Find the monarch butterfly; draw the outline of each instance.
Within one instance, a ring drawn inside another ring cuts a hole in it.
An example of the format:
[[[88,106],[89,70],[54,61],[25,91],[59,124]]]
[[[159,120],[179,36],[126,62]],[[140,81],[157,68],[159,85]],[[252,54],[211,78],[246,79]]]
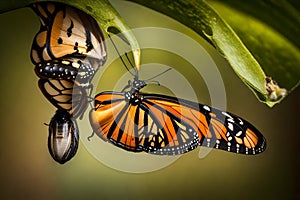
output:
[[[173,155],[182,154],[192,150],[199,146],[204,146],[242,154],[255,154],[263,152],[266,147],[266,141],[262,134],[253,126],[245,120],[233,114],[226,112],[204,105],[187,100],[164,95],[143,93],[139,91],[147,85],[145,81],[139,80],[137,75],[135,75],[134,81],[129,83],[130,90],[122,92],[102,92],[95,96],[94,107],[90,112],[89,116],[91,125],[94,131],[100,138],[128,151],[139,152],[144,151],[149,153],[167,155]]]
[[[41,24],[40,30],[36,35],[33,42],[31,52],[31,59],[35,67],[35,72],[39,78],[39,88],[47,99],[58,109],[52,118],[49,125],[49,134],[48,145],[51,156],[58,162],[62,164],[71,159],[75,154],[77,150],[79,133],[77,127],[76,118],[81,117],[88,106],[88,97],[92,86],[90,82],[99,67],[105,63],[106,59],[106,47],[104,41],[104,37],[96,21],[91,17],[85,13],[73,7],[61,3],[45,2],[39,2],[30,6],[39,17]]]

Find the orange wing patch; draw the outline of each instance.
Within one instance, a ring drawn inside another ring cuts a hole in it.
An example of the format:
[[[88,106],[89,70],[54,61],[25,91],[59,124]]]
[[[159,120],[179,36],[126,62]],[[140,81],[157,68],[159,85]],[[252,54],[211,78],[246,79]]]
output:
[[[228,141],[227,137],[226,136],[227,130],[223,123],[222,123],[219,121],[213,118],[211,119],[211,123],[213,127],[213,128],[216,138],[220,140],[223,139],[226,141]]]
[[[258,138],[256,134],[250,129],[249,128],[246,130],[246,134],[244,138],[244,143],[247,148],[252,149],[250,148],[255,148],[255,146],[256,146],[258,142]]]

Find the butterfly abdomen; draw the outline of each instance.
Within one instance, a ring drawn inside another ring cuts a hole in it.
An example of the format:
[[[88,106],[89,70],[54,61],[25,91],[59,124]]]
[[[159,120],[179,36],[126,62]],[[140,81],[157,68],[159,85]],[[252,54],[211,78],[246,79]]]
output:
[[[36,73],[38,77],[43,78],[64,79],[72,79],[76,80],[81,83],[87,83],[91,80],[95,73],[94,69],[93,68],[90,64],[84,63],[80,60],[68,59],[70,60],[66,60],[50,61],[45,63],[36,65],[35,69],[35,73]]]
[[[76,79],[77,73],[78,75],[78,70],[68,66],[66,63],[62,63],[65,61],[59,62],[60,61],[56,62],[47,62],[44,64],[39,63],[41,64],[36,65],[35,70],[36,75],[41,78],[51,78],[58,79],[56,78],[67,79]]]

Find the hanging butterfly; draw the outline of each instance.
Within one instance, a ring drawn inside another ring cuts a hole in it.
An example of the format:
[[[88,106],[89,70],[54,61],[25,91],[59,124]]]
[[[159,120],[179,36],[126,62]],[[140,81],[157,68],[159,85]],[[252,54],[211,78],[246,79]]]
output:
[[[257,154],[263,152],[266,147],[266,141],[262,134],[253,126],[245,120],[233,114],[226,112],[204,105],[187,100],[164,95],[143,93],[139,91],[148,84],[144,81],[140,80],[136,76],[130,86],[130,90],[125,92],[102,92],[95,96],[94,107],[90,112],[90,122],[94,132],[102,139],[111,143],[128,151],[138,152],[143,151],[155,154],[163,154],[171,155],[182,154],[192,150],[199,146],[204,146],[242,154]]]
[[[147,85],[146,81],[139,80],[137,69],[132,66],[135,69],[134,80],[125,87],[122,92],[102,92],[95,96],[94,103],[94,107],[90,112],[89,116],[91,125],[93,130],[100,138],[128,151],[139,152],[144,151],[148,153],[164,155],[174,155],[186,153],[200,146],[204,146],[224,150],[241,154],[257,154],[263,152],[266,147],[266,141],[264,137],[255,127],[245,120],[233,114],[191,101],[174,97],[158,94],[150,94],[139,91]],[[128,70],[117,48],[115,48],[125,66]]]
[[[51,156],[58,162],[62,164],[71,159],[77,151],[79,135],[76,120],[77,117],[82,117],[88,105],[89,94],[92,87],[90,82],[99,67],[105,63],[106,59],[106,49],[102,32],[94,19],[85,13],[75,8],[60,3],[48,2],[39,2],[30,6],[39,17],[41,24],[40,30],[35,37],[32,45],[31,54],[31,59],[35,67],[35,72],[39,78],[39,87],[44,95],[58,110],[52,118],[49,127],[49,134],[48,145]]]

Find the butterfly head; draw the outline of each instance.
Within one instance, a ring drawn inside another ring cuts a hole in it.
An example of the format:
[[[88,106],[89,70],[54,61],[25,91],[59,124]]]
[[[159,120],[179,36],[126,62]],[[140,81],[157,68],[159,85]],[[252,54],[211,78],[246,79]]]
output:
[[[131,83],[131,87],[133,89],[131,90],[138,91],[147,85],[145,81],[141,80],[135,80]]]

